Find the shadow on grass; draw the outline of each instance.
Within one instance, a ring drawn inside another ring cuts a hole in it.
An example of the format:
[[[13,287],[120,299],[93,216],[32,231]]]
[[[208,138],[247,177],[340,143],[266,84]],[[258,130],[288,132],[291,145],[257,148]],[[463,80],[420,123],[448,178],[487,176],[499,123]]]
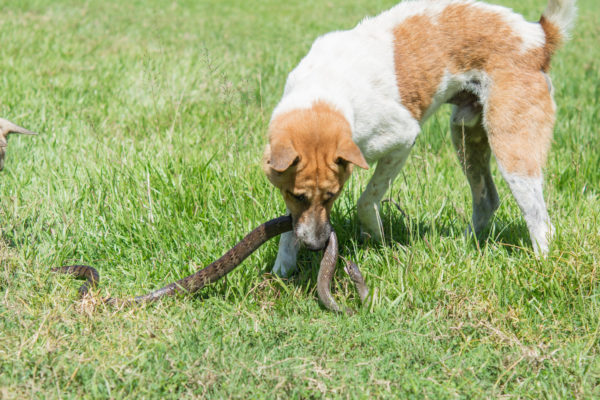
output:
[[[531,251],[529,232],[525,223],[522,218],[518,221],[512,221],[501,219],[494,219],[486,229],[479,235],[478,242],[480,247],[483,248],[493,243],[504,248],[509,255],[516,252]]]
[[[346,243],[350,240],[360,243],[362,248],[378,248],[389,247],[395,244],[399,244],[403,246],[411,246],[419,241],[425,242],[429,246],[426,238],[430,233],[444,237],[451,237],[462,238],[465,234],[467,223],[457,226],[459,222],[446,219],[436,220],[429,218],[416,219],[411,217],[396,203],[392,201],[386,201],[387,207],[383,207],[384,230],[385,242],[381,243],[372,240],[366,235],[360,233],[360,225],[356,216],[351,217],[339,215],[334,212],[332,216],[332,224],[337,227],[336,231],[341,244]],[[509,255],[516,251],[530,250],[528,229],[523,219],[519,217],[516,221],[497,218],[493,218],[487,227],[476,238],[472,237],[470,240],[474,249],[486,247],[492,242],[506,248]],[[340,254],[344,256],[343,251],[345,246],[341,245]]]

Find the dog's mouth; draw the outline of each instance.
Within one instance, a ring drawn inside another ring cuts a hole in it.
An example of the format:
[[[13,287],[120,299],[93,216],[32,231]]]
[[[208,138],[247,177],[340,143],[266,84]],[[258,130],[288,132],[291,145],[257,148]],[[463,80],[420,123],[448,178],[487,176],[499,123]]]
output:
[[[300,244],[307,249],[311,251],[322,251],[327,245],[329,237],[333,229],[328,221],[327,223],[318,225],[305,223],[301,224],[294,223],[293,226],[295,235]]]
[[[306,249],[311,251],[316,252],[323,250],[326,247],[327,243],[326,241],[325,244],[322,246],[315,246],[308,244],[305,243],[304,246]]]

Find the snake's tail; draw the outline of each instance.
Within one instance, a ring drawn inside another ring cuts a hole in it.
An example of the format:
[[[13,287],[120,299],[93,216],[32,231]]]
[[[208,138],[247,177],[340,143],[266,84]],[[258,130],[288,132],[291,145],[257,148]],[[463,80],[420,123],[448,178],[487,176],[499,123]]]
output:
[[[220,258],[204,268],[189,276],[150,293],[138,296],[133,299],[105,298],[103,302],[115,306],[127,306],[132,304],[149,303],[166,296],[174,295],[178,293],[193,293],[214,282],[227,274],[239,265],[246,258],[268,240],[292,229],[292,220],[290,216],[283,216],[271,220],[259,226],[247,235],[237,244]],[[55,272],[69,274],[77,278],[86,279],[85,283],[80,287],[79,292],[81,296],[87,294],[90,287],[95,286],[99,280],[98,272],[93,267],[82,265],[74,265],[51,269]],[[336,258],[337,256],[337,244],[336,246]]]

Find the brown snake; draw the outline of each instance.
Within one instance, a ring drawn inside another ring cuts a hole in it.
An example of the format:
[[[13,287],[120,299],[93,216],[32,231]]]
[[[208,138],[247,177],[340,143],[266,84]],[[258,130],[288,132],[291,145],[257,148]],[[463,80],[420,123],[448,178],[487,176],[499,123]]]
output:
[[[206,267],[191,275],[150,293],[138,296],[131,300],[125,300],[114,298],[105,298],[104,302],[114,305],[137,303],[149,303],[166,296],[170,296],[180,293],[193,293],[216,281],[224,276],[235,268],[257,249],[268,240],[285,232],[292,230],[292,218],[288,216],[282,216],[263,223],[252,231],[220,258]],[[332,232],[320,266],[317,282],[317,290],[320,300],[327,309],[338,312],[342,311],[335,301],[330,291],[330,287],[338,256],[338,244],[336,234]],[[51,269],[55,272],[67,274],[86,281],[79,289],[80,296],[87,294],[90,288],[96,286],[99,280],[99,275],[94,267],[83,265],[70,265]],[[346,271],[357,288],[362,302],[368,297],[368,289],[356,264],[346,261]],[[350,314],[352,310],[347,309],[346,312]]]

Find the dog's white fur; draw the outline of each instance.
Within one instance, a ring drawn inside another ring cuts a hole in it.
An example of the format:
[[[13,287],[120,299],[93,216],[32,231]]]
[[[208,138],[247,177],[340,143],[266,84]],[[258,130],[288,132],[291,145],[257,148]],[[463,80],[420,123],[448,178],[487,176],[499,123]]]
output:
[[[394,62],[394,29],[408,18],[417,15],[426,15],[434,21],[449,5],[464,4],[492,12],[509,25],[514,34],[521,39],[522,53],[544,46],[546,38],[542,25],[525,21],[523,17],[506,8],[468,0],[408,0],[375,17],[365,19],[352,30],[328,33],[316,39],[310,51],[288,77],[282,98],[273,113],[273,119],[293,110],[310,108],[317,100],[326,102],[341,112],[351,126],[353,139],[369,164],[377,162],[375,173],[358,202],[358,215],[364,229],[377,239],[381,239],[382,230],[378,212],[379,203],[389,186],[404,164],[425,120],[457,93],[465,90],[477,95],[482,103],[486,103],[493,82],[485,71],[471,70],[456,74],[446,71],[429,107],[418,121],[411,113],[400,96],[396,78],[397,71]],[[535,252],[544,255],[548,250],[548,241],[553,231],[542,195],[542,177],[507,172],[500,166],[501,171],[520,207],[526,220]],[[485,166],[468,177],[473,191],[473,223],[477,230],[487,223],[498,204],[497,195],[486,188],[493,188],[493,182],[485,183]],[[557,27],[566,38],[575,14],[575,0],[550,0],[543,16]],[[295,269],[298,246],[292,233],[282,236],[274,272],[287,277]],[[470,115],[467,107],[455,107],[451,124],[472,127],[480,122],[480,113]]]
[[[577,9],[576,4],[576,0],[550,0],[547,5],[547,7],[543,14],[543,16],[560,29],[561,34],[564,38],[568,38],[576,17]]]

